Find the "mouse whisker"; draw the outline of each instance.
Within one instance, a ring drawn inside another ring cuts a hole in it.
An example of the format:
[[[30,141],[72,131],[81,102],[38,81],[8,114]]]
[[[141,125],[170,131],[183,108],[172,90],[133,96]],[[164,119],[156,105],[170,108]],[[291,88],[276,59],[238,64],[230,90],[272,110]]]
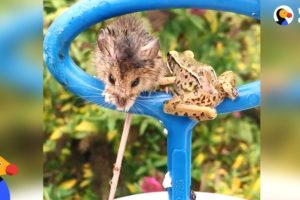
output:
[[[137,114],[143,114],[143,112],[141,108],[139,108],[138,104],[134,104],[133,106],[137,112]]]
[[[107,107],[110,106],[109,104],[104,101],[100,98],[98,97],[100,96],[95,96],[97,97],[87,97],[89,98],[93,98],[89,100],[83,99],[84,101],[83,103],[78,105],[79,107],[82,106],[90,104],[95,104]]]
[[[143,104],[139,102],[135,102],[136,107],[140,108],[138,109],[142,111],[140,112],[144,114],[144,109],[143,111],[142,107],[147,107],[147,105],[145,104]]]
[[[72,88],[89,88],[97,90],[95,91],[99,91],[103,92],[105,90],[100,89],[90,85],[84,84],[86,85],[81,85],[77,84],[79,85],[75,85],[69,84],[71,85],[67,85],[67,87]]]
[[[72,98],[75,100],[81,99],[82,100],[86,100],[86,98],[91,98],[92,97],[101,99],[99,98],[103,98],[100,96],[102,95],[96,94],[92,95],[88,95],[76,96]]]

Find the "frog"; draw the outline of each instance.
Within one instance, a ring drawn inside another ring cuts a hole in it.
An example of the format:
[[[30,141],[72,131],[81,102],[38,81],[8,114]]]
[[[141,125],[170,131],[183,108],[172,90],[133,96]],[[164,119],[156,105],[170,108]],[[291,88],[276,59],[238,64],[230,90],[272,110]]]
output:
[[[167,67],[172,75],[175,77],[173,82],[174,92],[174,97],[164,103],[163,109],[165,113],[180,116],[186,116],[198,121],[214,120],[217,116],[216,108],[226,97],[234,101],[238,96],[238,92],[235,87],[236,79],[236,75],[231,71],[226,71],[217,77],[215,70],[212,66],[202,63],[196,60],[192,51],[188,50],[182,52],[173,51],[167,53]]]

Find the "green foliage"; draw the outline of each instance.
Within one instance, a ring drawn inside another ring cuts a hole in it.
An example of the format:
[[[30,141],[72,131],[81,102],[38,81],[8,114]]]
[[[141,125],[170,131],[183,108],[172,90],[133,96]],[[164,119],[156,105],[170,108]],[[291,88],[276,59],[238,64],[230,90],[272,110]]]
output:
[[[44,199],[49,200],[72,199],[105,199],[107,194],[108,182],[111,176],[111,170],[117,151],[125,115],[112,110],[108,110],[84,101],[68,92],[53,79],[49,72],[45,69],[44,78],[44,150],[45,158]],[[259,109],[222,116],[216,120],[199,124],[193,132],[193,156],[192,177],[194,190],[220,193],[243,197],[249,199],[259,199],[259,174],[260,170],[259,161],[260,150],[259,123]],[[154,33],[160,37],[163,54],[173,49],[180,50],[191,49],[195,54],[197,59],[214,66],[218,74],[226,70],[234,70],[238,75],[238,85],[259,79],[260,63],[260,30],[259,25],[256,21],[240,15],[210,11],[203,11],[200,15],[191,14],[191,10],[177,9],[163,12],[168,16],[160,30]],[[144,116],[134,116],[129,141],[126,149],[119,187],[117,195],[121,196],[141,192],[140,181],[146,176],[154,176],[158,173],[165,173],[167,169],[166,146],[166,141],[161,124],[155,120]],[[89,73],[93,74],[92,53],[96,40],[97,31],[103,24],[99,24],[88,29],[76,38],[71,47],[71,55],[80,66]],[[44,0],[45,12],[45,32],[53,20],[75,1],[59,0]],[[143,13],[139,15],[151,26],[151,22],[147,18],[151,13]]]

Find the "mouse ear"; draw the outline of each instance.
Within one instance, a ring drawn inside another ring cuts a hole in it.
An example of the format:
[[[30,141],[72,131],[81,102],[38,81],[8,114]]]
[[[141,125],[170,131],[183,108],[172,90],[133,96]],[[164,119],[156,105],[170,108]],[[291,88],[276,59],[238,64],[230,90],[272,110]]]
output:
[[[116,57],[116,55],[114,45],[114,40],[112,36],[108,34],[107,30],[103,29],[101,29],[99,34],[98,37],[97,44],[98,42],[98,47],[101,52],[102,53],[107,56],[111,56],[110,57],[115,59]]]
[[[158,55],[160,48],[159,40],[157,39],[153,39],[151,40],[145,45],[141,47],[140,52],[140,56],[146,59],[153,59]]]

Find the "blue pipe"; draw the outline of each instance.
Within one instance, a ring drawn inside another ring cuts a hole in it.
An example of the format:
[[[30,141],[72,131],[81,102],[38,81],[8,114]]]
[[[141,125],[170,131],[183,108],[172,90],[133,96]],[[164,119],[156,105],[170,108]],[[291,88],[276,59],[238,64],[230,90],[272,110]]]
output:
[[[205,1],[197,0],[151,0],[147,1],[129,0],[81,0],[54,21],[48,30],[44,42],[44,59],[50,71],[57,81],[63,85],[66,89],[88,101],[90,101],[107,108],[114,109],[115,106],[105,103],[102,93],[104,88],[103,83],[95,78],[87,74],[74,63],[69,54],[70,44],[77,35],[92,25],[112,17],[139,11],[159,9],[184,8],[202,8],[234,12],[259,19],[260,15],[259,10],[259,0],[209,0]],[[167,147],[168,155],[168,171],[170,172],[172,181],[172,188],[168,189],[170,200],[185,200],[190,199],[191,172],[191,131],[197,122],[186,117],[181,117],[165,114],[163,111],[163,102],[171,98],[170,94],[156,92],[151,94],[143,93],[136,101],[136,105],[139,109],[132,109],[128,112],[133,113],[151,116],[161,121],[168,131]],[[249,109],[259,106],[260,102],[260,82],[256,81],[239,87],[238,89],[240,96],[234,101],[226,100],[216,108],[219,114]],[[90,98],[98,94],[100,96]]]

